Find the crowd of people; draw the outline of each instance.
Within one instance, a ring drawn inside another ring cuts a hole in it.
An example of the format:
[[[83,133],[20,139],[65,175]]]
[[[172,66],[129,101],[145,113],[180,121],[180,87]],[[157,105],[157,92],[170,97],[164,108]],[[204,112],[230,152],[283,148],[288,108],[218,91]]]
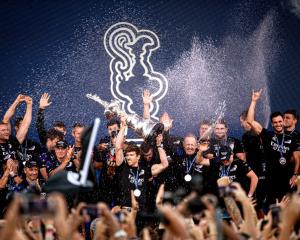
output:
[[[72,143],[66,142],[67,126],[61,121],[56,121],[50,129],[45,129],[45,119],[46,109],[51,106],[50,95],[46,92],[40,98],[36,120],[36,127],[40,142],[36,142],[28,138],[27,134],[32,122],[32,112],[33,104],[31,96],[19,95],[6,112],[0,125],[0,239],[32,239],[36,240],[73,239],[205,239],[300,239],[300,233],[300,136],[296,128],[299,117],[296,109],[289,109],[284,112],[273,112],[270,116],[272,131],[265,129],[255,118],[256,106],[262,94],[262,90],[252,92],[251,101],[248,109],[240,114],[240,120],[244,133],[241,140],[228,135],[228,125],[224,118],[219,118],[214,122],[202,119],[200,123],[198,136],[188,132],[184,137],[172,135],[172,119],[166,112],[159,118],[165,129],[146,137],[141,144],[128,141],[126,134],[128,126],[126,115],[107,115],[107,135],[101,137],[100,142],[94,146],[91,165],[94,187],[88,190],[49,192],[45,187],[57,173],[69,171],[77,173],[82,169],[83,151],[82,136],[87,128],[83,123],[75,123],[72,127]],[[143,94],[144,116],[145,124],[150,121],[150,106],[152,99],[150,92],[145,90]],[[16,110],[22,104],[27,104],[23,118],[14,118]]]

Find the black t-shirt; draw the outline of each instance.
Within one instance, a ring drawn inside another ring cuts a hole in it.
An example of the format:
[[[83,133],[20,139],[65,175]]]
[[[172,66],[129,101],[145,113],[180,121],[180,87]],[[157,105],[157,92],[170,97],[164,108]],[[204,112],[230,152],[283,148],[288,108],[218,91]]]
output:
[[[300,136],[300,132],[298,130],[294,129],[293,131],[288,131],[286,130],[284,131],[286,135],[289,135],[298,139]]]
[[[260,135],[263,144],[267,166],[267,170],[266,177],[268,185],[266,189],[267,193],[267,203],[269,204],[274,203],[276,199],[281,199],[285,194],[291,190],[290,188],[289,181],[293,174],[294,168],[294,163],[292,162],[292,158],[293,152],[298,151],[297,143],[294,137],[284,134],[277,134],[273,132],[263,129]]]
[[[265,176],[266,168],[265,155],[264,157],[263,146],[259,136],[253,132],[252,131],[248,131],[243,134],[242,139],[243,144],[246,154],[246,158],[247,162],[252,169],[257,175],[259,177],[264,178]]]
[[[103,166],[101,172],[101,176],[99,184],[101,199],[101,200],[105,202],[109,205],[111,206],[113,205],[117,195],[117,186],[118,180],[117,182],[116,168],[115,149],[113,148],[109,148],[109,149],[102,151],[97,151],[96,160],[94,161],[103,163]]]
[[[49,162],[46,166],[46,170],[49,175],[54,169],[55,169],[61,165],[61,162],[60,162],[55,158],[53,162]],[[64,169],[66,171],[71,171],[76,172],[76,168],[75,164],[71,161],[69,161]]]
[[[219,151],[222,145],[223,146],[229,146],[232,150],[234,154],[234,158],[236,159],[237,158],[236,154],[239,153],[245,153],[243,143],[239,140],[235,138],[231,137],[226,138],[228,139],[211,139],[210,142],[208,151],[209,153],[213,153],[214,157],[214,161],[218,162],[219,160]]]
[[[146,201],[147,197],[147,182],[151,176],[151,172],[141,166],[137,167],[130,167],[124,160],[121,165],[117,167],[118,191],[118,197],[117,204],[124,206],[131,206],[131,191],[137,189],[141,191],[141,195],[136,198],[139,204],[140,211],[147,211]]]
[[[216,165],[215,169],[219,170],[218,171],[218,178],[225,177],[223,176],[228,176],[233,182],[237,182],[240,183],[244,190],[247,191],[249,190],[249,179],[246,175],[252,170],[250,166],[246,162],[239,159],[236,159],[228,166],[223,165],[221,162],[216,163],[216,162],[211,161],[211,165]]]
[[[296,142],[298,152],[299,150],[300,152],[300,132],[295,129],[292,131],[285,131],[285,134],[290,136],[294,138]]]
[[[19,157],[23,163],[27,161],[31,161],[32,160],[37,161],[39,155],[41,150],[40,144],[30,139],[25,139],[25,140],[20,146],[18,153]]]
[[[268,176],[271,177],[272,181],[278,181],[280,182],[285,181],[289,181],[289,180],[293,173],[294,164],[290,161],[294,151],[297,151],[297,144],[295,138],[289,135],[283,134],[276,134],[265,129],[263,129],[260,135],[264,149],[265,154],[266,158]]]
[[[198,175],[203,177],[203,185],[207,184],[206,183],[207,170],[208,168],[207,167],[202,165],[198,165],[196,162],[196,157],[197,153],[194,153],[194,154],[190,156],[186,155],[184,151],[178,151],[179,155],[174,155],[172,160],[169,164],[169,168],[166,170],[165,177],[165,189],[168,191],[175,191],[180,187],[184,188],[185,192],[190,192],[191,190],[191,181],[186,181],[185,177],[189,174],[192,178]]]
[[[164,181],[164,172],[161,173],[154,177],[154,176],[149,178],[147,184],[147,199],[146,197],[147,205],[147,212],[154,212],[156,208],[155,201],[156,197],[159,187]],[[151,168],[154,164],[158,164],[161,162],[159,156],[159,154],[157,148],[153,148],[153,156],[150,160],[146,160],[142,155],[138,165],[143,169],[147,169],[147,172],[151,173]]]
[[[3,169],[3,164],[9,159],[17,160],[20,161],[19,154],[18,156],[18,152],[20,149],[20,144],[17,138],[11,135],[6,143],[0,143],[0,172],[2,175]]]

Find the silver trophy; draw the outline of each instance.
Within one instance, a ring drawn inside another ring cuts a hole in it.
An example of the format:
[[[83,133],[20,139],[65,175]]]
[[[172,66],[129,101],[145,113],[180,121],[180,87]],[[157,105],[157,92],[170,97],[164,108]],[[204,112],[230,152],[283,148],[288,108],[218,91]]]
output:
[[[148,119],[144,119],[136,114],[128,114],[124,111],[121,109],[120,102],[117,100],[113,100],[110,102],[105,101],[101,99],[98,95],[86,94],[86,97],[93,100],[97,102],[105,108],[104,114],[107,116],[114,114],[117,116],[123,115],[126,117],[127,125],[132,129],[133,129],[138,136],[143,138],[148,141],[152,141],[158,134],[162,133],[164,129],[164,125],[161,123],[151,121],[153,120]]]

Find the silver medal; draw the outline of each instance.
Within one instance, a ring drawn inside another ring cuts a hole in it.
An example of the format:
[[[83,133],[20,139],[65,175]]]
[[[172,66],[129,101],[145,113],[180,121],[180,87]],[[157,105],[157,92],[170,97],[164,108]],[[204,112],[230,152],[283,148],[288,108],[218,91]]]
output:
[[[285,165],[286,163],[286,159],[283,157],[282,156],[279,160],[279,162],[281,165]]]
[[[185,181],[188,182],[192,180],[192,176],[190,174],[186,174],[184,178]]]
[[[139,189],[135,189],[134,191],[134,195],[137,197],[139,197],[141,195],[141,191]]]

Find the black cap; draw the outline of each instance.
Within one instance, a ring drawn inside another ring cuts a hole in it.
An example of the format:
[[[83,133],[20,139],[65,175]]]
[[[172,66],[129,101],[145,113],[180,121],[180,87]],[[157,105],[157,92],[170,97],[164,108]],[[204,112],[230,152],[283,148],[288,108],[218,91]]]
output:
[[[31,161],[33,160],[29,161],[26,161],[25,163],[25,167],[28,168],[34,167],[38,167],[38,163],[35,161]]]
[[[219,156],[221,161],[228,160],[229,160],[232,153],[232,149],[228,146],[221,146],[219,150]]]
[[[64,140],[60,141],[57,142],[55,147],[58,148],[67,148],[68,147],[68,143]]]

